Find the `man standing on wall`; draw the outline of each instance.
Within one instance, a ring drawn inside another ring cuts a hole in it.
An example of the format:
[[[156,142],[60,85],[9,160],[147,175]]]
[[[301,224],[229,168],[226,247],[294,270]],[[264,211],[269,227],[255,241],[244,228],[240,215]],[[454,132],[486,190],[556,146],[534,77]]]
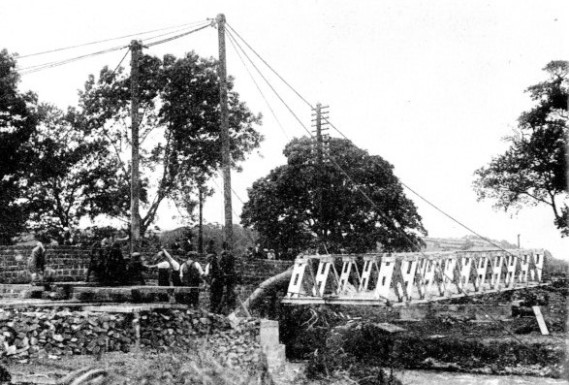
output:
[[[162,248],[162,255],[167,258],[166,259],[170,267],[170,275],[169,275],[173,286],[182,286],[182,283],[180,279],[180,265],[177,260],[172,257],[168,251],[164,248]],[[163,269],[166,266],[162,265]]]
[[[195,251],[190,251],[188,254],[187,259],[180,267],[180,279],[183,286],[191,287],[189,295],[189,306],[197,309],[199,306],[199,298],[200,286],[204,273],[200,264],[195,260],[198,255]]]
[[[32,251],[30,256],[28,260],[28,270],[30,271],[32,279],[31,280],[31,284],[33,285],[44,280],[45,266],[46,262],[45,255],[45,249],[42,243],[38,242],[35,247]]]
[[[221,302],[223,294],[223,278],[219,263],[218,256],[214,253],[208,255],[208,263],[206,267],[206,272],[205,274],[209,282],[210,286],[210,312],[215,313],[219,313],[221,310]]]
[[[228,311],[232,311],[235,307],[236,298],[235,291],[236,278],[235,265],[235,258],[231,252],[227,250],[224,250],[221,255],[221,258],[219,264],[222,273],[225,299],[226,305],[227,303]]]
[[[130,285],[145,285],[144,273],[148,271],[150,267],[143,262],[141,258],[141,253],[137,252],[132,253],[126,270],[127,278],[127,283]]]

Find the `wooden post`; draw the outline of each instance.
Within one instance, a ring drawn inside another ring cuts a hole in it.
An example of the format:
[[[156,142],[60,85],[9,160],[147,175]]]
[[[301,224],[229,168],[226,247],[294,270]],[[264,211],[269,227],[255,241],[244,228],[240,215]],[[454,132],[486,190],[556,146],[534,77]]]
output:
[[[135,351],[140,351],[140,341],[141,337],[140,326],[140,313],[136,311],[133,314],[133,320],[132,322],[134,331],[135,339]]]
[[[131,55],[131,81],[130,85],[131,95],[131,131],[132,153],[131,186],[131,252],[139,251],[140,243],[140,225],[139,202],[140,198],[139,179],[139,122],[138,82],[138,64],[142,48],[140,42],[133,40],[130,45]]]
[[[201,255],[203,252],[203,204],[204,200],[203,195],[203,188],[200,184],[199,191],[199,217],[198,238],[198,251]]]
[[[219,67],[220,89],[221,132],[222,156],[223,183],[224,189],[225,236],[225,240],[228,250],[232,250],[233,242],[231,186],[231,164],[228,109],[227,83],[226,66],[225,31],[225,16],[220,13],[217,17],[219,48]]]
[[[539,306],[532,306],[532,308],[542,335],[549,335],[549,332]]]

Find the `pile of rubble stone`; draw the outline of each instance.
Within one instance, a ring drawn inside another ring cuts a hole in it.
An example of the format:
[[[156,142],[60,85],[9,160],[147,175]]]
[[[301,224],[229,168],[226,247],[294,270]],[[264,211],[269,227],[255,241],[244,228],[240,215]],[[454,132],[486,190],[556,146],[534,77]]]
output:
[[[118,351],[128,352],[135,344],[134,318],[132,314],[93,313],[71,310],[67,308],[54,309],[44,308],[14,308],[0,310],[0,358],[28,359],[40,356],[47,356],[55,359],[69,355],[97,355],[105,352]],[[257,339],[259,324],[257,320],[241,320],[232,324],[225,317],[199,310],[159,310],[140,312],[140,347],[160,350],[177,349],[189,350],[198,349],[202,346],[214,351],[215,356],[229,366],[254,364],[258,362],[260,349]]]
[[[257,364],[259,360],[261,349],[258,341],[259,329],[259,320],[253,319],[240,319],[232,323],[227,318],[223,316],[198,310],[191,311],[187,310],[171,310],[166,311],[143,313],[140,318],[141,336],[141,346],[163,350],[168,350],[173,348],[192,349],[204,349],[209,351],[224,364],[231,366]]]
[[[104,351],[128,351],[135,335],[130,332],[129,321],[125,315],[103,314],[89,315],[91,314],[65,309],[56,310],[43,308],[21,309],[0,309],[0,356],[20,358],[32,357],[44,354],[51,356],[60,356],[78,354],[98,354]]]

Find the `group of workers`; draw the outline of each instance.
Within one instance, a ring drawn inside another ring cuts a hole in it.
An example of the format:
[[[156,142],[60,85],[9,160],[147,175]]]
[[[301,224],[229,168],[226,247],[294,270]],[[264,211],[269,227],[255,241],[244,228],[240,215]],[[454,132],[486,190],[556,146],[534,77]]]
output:
[[[231,252],[225,250],[218,256],[212,248],[208,248],[207,263],[204,270],[198,260],[200,256],[197,252],[191,250],[186,253],[185,258],[178,259],[174,257],[164,248],[158,252],[150,263],[138,252],[131,253],[130,259],[123,258],[121,243],[124,239],[114,239],[106,238],[94,244],[91,250],[90,260],[86,275],[87,282],[94,278],[96,282],[105,285],[146,285],[145,275],[151,270],[156,269],[158,273],[158,286],[165,286],[188,287],[189,291],[187,297],[188,305],[195,308],[199,307],[199,295],[202,284],[208,283],[210,293],[210,312],[220,313],[226,305],[229,309],[235,308],[235,286],[236,282],[235,259]],[[46,266],[45,248],[39,241],[28,259],[28,269],[31,274],[33,284],[44,282]]]
[[[162,249],[155,257],[153,264],[148,264],[143,261],[139,253],[133,253],[128,274],[132,283],[144,284],[144,273],[152,269],[158,269],[158,286],[182,286],[190,288],[188,302],[190,306],[197,308],[199,304],[200,287],[204,282],[209,284],[210,298],[210,312],[220,313],[225,305],[232,309],[235,305],[235,294],[234,290],[236,282],[235,263],[233,255],[228,251],[223,251],[219,257],[216,253],[212,253],[207,256],[207,263],[204,270],[198,261],[199,255],[196,251],[188,251],[184,260],[180,262],[173,257],[166,249]]]

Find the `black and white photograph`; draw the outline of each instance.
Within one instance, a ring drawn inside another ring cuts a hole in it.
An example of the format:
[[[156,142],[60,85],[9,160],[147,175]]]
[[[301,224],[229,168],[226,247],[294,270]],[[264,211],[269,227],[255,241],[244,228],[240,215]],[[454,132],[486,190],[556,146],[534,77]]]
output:
[[[565,0],[359,0],[173,0],[161,2],[146,0],[0,0],[0,384],[19,385],[413,385],[417,384],[466,385],[569,385],[569,3]]]

